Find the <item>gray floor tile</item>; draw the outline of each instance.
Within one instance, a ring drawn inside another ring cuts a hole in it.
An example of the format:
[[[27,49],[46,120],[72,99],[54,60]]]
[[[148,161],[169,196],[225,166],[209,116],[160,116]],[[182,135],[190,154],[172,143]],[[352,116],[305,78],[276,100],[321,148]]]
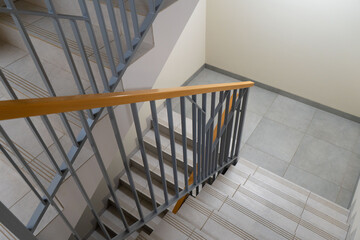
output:
[[[280,176],[283,176],[288,167],[289,163],[276,158],[268,154],[254,148],[249,145],[245,144],[240,153],[240,157],[242,157],[247,160],[252,162]]]
[[[296,130],[274,121],[270,120],[266,118],[263,118],[249,139],[247,143],[248,144],[260,150],[284,161],[290,162],[296,151],[304,134]]]
[[[317,176],[307,172],[292,165],[290,165],[284,176],[287,179],[313,192],[322,196],[331,201],[335,202],[338,194],[340,190],[340,186],[337,185],[329,181],[323,179]]]
[[[5,67],[28,54],[24,51],[11,45],[6,43],[0,42],[0,50],[1,54],[0,63],[0,67]]]
[[[258,114],[263,115],[266,113],[278,95],[274,93],[264,89],[255,86],[250,88],[248,103],[247,109]]]
[[[295,166],[302,169],[314,174],[322,178],[332,182],[338,185],[341,185],[344,178],[347,167],[348,162],[352,161],[353,154],[351,152],[319,139],[313,137],[308,135],[305,135],[291,163]]]
[[[345,189],[343,188],[341,188],[341,189],[338,196],[336,200],[336,203],[342,206],[342,207],[349,208],[349,206],[353,196],[353,192]]]
[[[266,115],[267,118],[277,121],[286,125],[294,128],[300,131],[305,132],[307,129],[315,113],[315,108],[289,98],[279,95],[271,106]]]
[[[352,150],[360,134],[360,124],[340,117],[320,110],[317,110],[307,132],[308,134],[324,140],[349,150]]]
[[[360,155],[360,135],[359,137],[355,143],[352,150],[353,152]]]
[[[354,166],[350,164],[348,164],[342,184],[342,186],[343,188],[351,191],[355,191],[356,184],[358,181],[360,173],[360,168]]]
[[[246,114],[244,126],[242,136],[242,142],[244,142],[245,143],[249,138],[253,132],[260,122],[262,118],[262,116],[253,112],[249,111],[247,111]]]

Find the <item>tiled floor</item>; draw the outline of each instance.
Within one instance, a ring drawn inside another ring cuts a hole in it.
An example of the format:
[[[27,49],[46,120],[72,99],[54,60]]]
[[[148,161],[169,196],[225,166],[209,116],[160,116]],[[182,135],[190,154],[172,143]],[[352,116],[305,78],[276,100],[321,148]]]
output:
[[[360,124],[329,113],[255,86],[251,88],[249,98],[245,126],[242,139],[243,143],[240,156],[261,166],[328,199],[345,207],[350,203],[360,171]],[[205,69],[188,84],[190,85],[229,82],[235,82],[239,80]],[[179,112],[179,106],[175,102],[174,109]]]

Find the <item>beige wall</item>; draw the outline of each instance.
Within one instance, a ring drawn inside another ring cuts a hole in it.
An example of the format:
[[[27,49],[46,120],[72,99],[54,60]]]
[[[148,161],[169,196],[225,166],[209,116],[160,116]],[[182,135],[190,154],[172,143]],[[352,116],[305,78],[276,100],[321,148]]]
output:
[[[180,36],[177,41],[171,53],[156,80],[153,84],[152,88],[165,88],[181,86],[188,79],[200,68],[205,64],[205,40],[206,18],[206,0],[199,0],[193,12]],[[129,140],[125,142],[127,151],[129,152],[136,147],[135,136],[135,127],[132,125],[125,138]],[[149,104],[144,104],[140,109],[139,113],[142,127],[146,125],[146,119],[151,115],[150,111]],[[157,107],[163,102],[161,101],[157,101]],[[134,138],[134,142],[130,140]],[[195,0],[189,0],[193,2]]]
[[[355,115],[360,117],[360,92],[360,2],[352,0],[294,0],[290,1],[278,0],[207,0],[207,36],[206,63],[231,72],[238,74],[342,111]]]

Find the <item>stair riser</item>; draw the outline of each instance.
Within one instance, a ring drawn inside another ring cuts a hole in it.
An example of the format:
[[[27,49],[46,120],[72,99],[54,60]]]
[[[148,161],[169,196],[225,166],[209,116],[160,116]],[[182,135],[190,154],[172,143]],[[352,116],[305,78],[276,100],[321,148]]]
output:
[[[145,146],[146,149],[151,152],[155,154],[157,154],[157,150],[156,147],[146,142],[144,142]],[[163,151],[163,157],[164,161],[165,161],[171,165],[172,163],[172,156],[169,154]],[[177,167],[183,171],[184,169],[184,163],[180,159],[176,159],[177,161]],[[191,173],[192,171],[192,166],[188,166],[188,172]]]
[[[131,166],[145,172],[145,170],[144,166],[141,165],[135,161],[131,160]],[[150,170],[151,176],[154,180],[155,180],[159,182],[162,182],[161,176],[160,176],[155,173],[151,171]],[[174,189],[175,187],[174,183],[171,182],[167,180],[166,183],[167,183],[167,187],[171,189]],[[178,187],[182,190],[184,189],[180,186]]]
[[[161,134],[166,136],[169,137],[169,129],[165,126],[161,124],[159,124],[159,130]],[[176,139],[176,141],[181,143],[182,141],[182,137],[181,133],[174,131],[175,141]],[[187,138],[187,145],[189,149],[192,149],[193,145],[192,145],[193,143],[192,138],[191,140],[188,136]],[[151,124],[153,125],[153,121]]]

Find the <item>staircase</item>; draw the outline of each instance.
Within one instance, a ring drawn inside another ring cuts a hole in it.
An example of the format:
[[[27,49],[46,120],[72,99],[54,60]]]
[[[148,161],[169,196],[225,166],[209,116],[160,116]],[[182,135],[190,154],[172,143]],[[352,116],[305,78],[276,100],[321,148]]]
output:
[[[240,159],[236,165],[229,168],[225,174],[219,174],[214,182],[205,184],[197,197],[189,196],[176,214],[172,213],[173,205],[149,222],[144,227],[127,238],[140,240],[199,239],[209,240],[214,239],[286,239],[291,240],[304,239],[324,239],[329,240],[346,239],[349,228],[348,220],[349,210],[344,208],[317,195],[244,159]],[[161,176],[154,138],[154,132],[151,128],[144,136],[151,176],[156,187],[155,194],[158,205],[165,203],[161,183]],[[166,113],[166,108],[158,113],[161,132],[161,139],[165,164],[166,183],[170,196],[174,196],[174,180],[171,165],[170,141]],[[151,200],[146,183],[146,175],[139,150],[131,159],[131,168],[134,173],[134,180],[137,187],[142,209],[152,211]],[[128,222],[140,220],[137,212],[127,179],[123,176],[119,181],[119,186],[116,192],[119,202],[124,208]],[[106,228],[115,235],[124,230],[121,226],[121,220],[114,207],[113,200],[109,198],[108,207],[101,216]],[[180,123],[178,120],[175,133],[177,137],[177,160],[182,167],[182,155]],[[106,239],[99,227],[88,239],[93,240],[102,240]],[[178,171],[180,189],[184,189],[183,168]],[[174,119],[180,119],[180,115],[174,111]],[[192,156],[191,143],[188,150],[188,156]],[[186,136],[191,140],[191,129]],[[190,174],[193,165],[188,164]]]

